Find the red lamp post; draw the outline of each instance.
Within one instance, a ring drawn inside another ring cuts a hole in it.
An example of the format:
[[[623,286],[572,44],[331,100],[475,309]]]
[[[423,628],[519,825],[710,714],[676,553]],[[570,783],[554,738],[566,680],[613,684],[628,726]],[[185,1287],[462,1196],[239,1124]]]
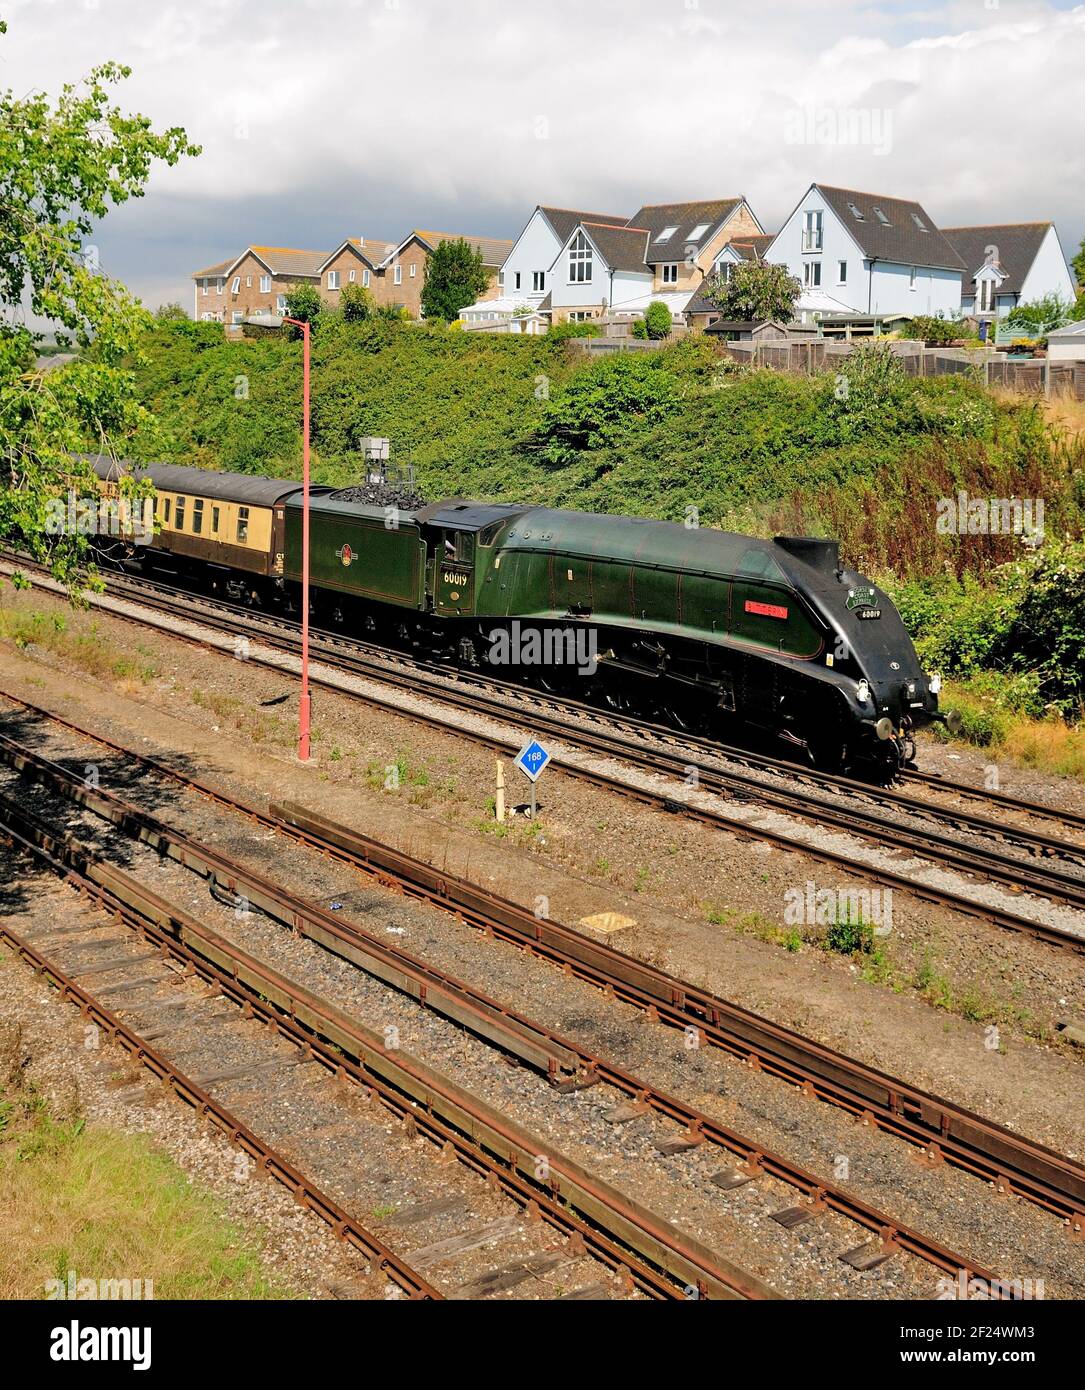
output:
[[[310,759],[311,703],[309,685],[309,599],[310,577],[310,326],[308,322],[285,316],[269,315],[253,315],[245,321],[260,327],[279,327],[284,324],[296,326],[301,330],[303,342],[303,504],[301,577],[302,593],[301,688],[299,704],[299,725],[297,755],[299,761],[306,762]]]
[[[309,686],[309,597],[310,575],[310,323],[284,316],[283,321],[301,328],[303,343],[303,511],[302,534],[302,633],[301,656],[301,689],[299,705],[299,728],[297,756],[300,761],[308,761],[310,757],[311,700]]]

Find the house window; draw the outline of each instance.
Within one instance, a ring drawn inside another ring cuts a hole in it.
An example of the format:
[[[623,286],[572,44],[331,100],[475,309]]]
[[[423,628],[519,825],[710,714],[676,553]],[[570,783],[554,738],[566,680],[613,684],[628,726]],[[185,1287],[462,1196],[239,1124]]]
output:
[[[533,271],[533,292],[543,292],[545,289],[545,271]]]
[[[205,278],[201,283],[201,293],[205,298],[208,294],[208,283]]]
[[[402,264],[397,263],[394,268],[394,283],[399,286],[402,282]]]
[[[348,277],[348,281],[351,283],[355,282],[356,276],[356,269],[350,269]]]
[[[909,287],[911,291],[915,291],[917,286],[917,267],[913,265],[910,269],[910,278]]]
[[[417,264],[413,262],[410,266],[409,271],[410,278],[415,278],[417,271]]]
[[[678,279],[678,266],[676,262],[662,265],[662,284],[676,284]]]
[[[912,212],[911,217],[917,228],[922,231],[926,232],[929,230],[918,213]]]
[[[329,271],[327,277],[327,288],[330,290],[335,290],[339,288],[339,271]]]
[[[593,311],[587,310],[573,311],[568,316],[570,321],[575,322],[584,322],[593,319]]]
[[[667,226],[659,233],[655,239],[658,242],[667,242],[674,234],[678,230],[677,226]]]
[[[263,293],[270,293],[272,284],[270,275],[261,275],[260,280],[260,291]]]
[[[891,225],[888,218],[884,212],[880,207],[875,206],[873,210],[881,225],[885,226],[889,226]]]
[[[732,277],[733,263],[729,261],[723,264],[723,277],[725,283],[729,283]]]
[[[281,312],[285,312],[287,305],[286,300],[287,298],[285,294],[279,293],[276,298],[276,307]]]
[[[218,534],[220,525],[220,508],[213,505],[211,515],[211,530],[212,534]]]
[[[709,230],[709,224],[705,223],[701,223],[694,227],[689,234],[689,240],[694,241],[698,241]]]
[[[805,212],[802,248],[803,252],[821,251],[823,243],[823,214],[821,210],[812,209]]]
[[[362,281],[363,287],[368,288],[370,284],[370,271],[367,269],[363,269],[363,277]]]
[[[236,294],[240,291],[240,276],[235,276],[232,282],[231,289],[231,293]]]
[[[514,274],[514,288],[518,291],[521,287],[521,272],[517,271]]]
[[[224,279],[218,279],[216,286],[216,292],[219,296],[223,293]]]
[[[236,537],[238,543],[246,544],[248,540],[249,518],[249,507],[240,506],[238,510],[237,528]]]
[[[991,312],[994,307],[994,281],[989,279],[980,281],[980,303],[979,307],[981,312]]]
[[[498,287],[503,290],[505,283],[505,274],[503,269],[498,272]]]
[[[202,531],[202,527],[204,503],[203,499],[196,498],[193,503],[192,524],[192,530],[194,534],[200,534]]]
[[[838,260],[838,284],[845,285],[847,281],[848,264],[846,260]]]
[[[175,518],[174,529],[178,531],[183,531],[185,519],[185,507],[186,499],[182,496],[176,496]]]
[[[856,221],[862,222],[866,220],[857,205],[849,201],[847,205]]]
[[[583,232],[578,232],[570,245],[569,254],[569,283],[589,283],[592,279],[593,252],[590,244]]]
[[[821,283],[821,261],[809,261],[804,264],[804,282],[806,286],[812,288],[819,287]]]
[[[246,278],[246,287],[251,289],[252,282],[252,278],[250,274]]]

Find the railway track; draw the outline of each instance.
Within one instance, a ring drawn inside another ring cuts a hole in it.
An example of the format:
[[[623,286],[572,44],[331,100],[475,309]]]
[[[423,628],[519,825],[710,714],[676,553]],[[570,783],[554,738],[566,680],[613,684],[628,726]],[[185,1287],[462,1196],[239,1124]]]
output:
[[[615,722],[588,705],[569,712],[569,701],[553,701],[554,708],[519,691],[515,708],[493,694],[493,686],[479,678],[435,676],[433,665],[318,631],[311,641],[312,656],[344,672],[432,698],[460,710],[506,723],[521,720],[537,735],[556,738],[580,750],[627,764],[675,784],[671,789],[658,791],[622,777],[554,756],[566,773],[665,810],[812,857],[842,871],[1080,954],[1085,954],[1085,917],[1079,927],[1048,922],[1005,903],[993,903],[975,895],[971,885],[988,882],[1071,911],[1085,911],[1085,846],[959,810],[931,809],[910,796],[749,754],[740,754],[750,768],[799,777],[799,786],[775,786],[739,769],[723,769],[718,761],[734,751],[637,721]],[[253,637],[292,656],[300,643],[294,625],[285,619],[253,615],[251,611],[154,586],[113,579],[114,586],[131,593],[139,604],[240,637]],[[874,864],[772,825],[701,802],[689,794],[693,790],[707,792],[740,809],[755,805],[911,854],[916,860],[957,871],[969,881],[961,888],[930,882],[883,864]],[[458,725],[457,733],[506,754],[520,745],[518,735],[501,737]],[[897,817],[921,813],[941,820],[951,832],[905,828]],[[996,846],[962,842],[959,832],[984,833],[994,840],[1011,843],[1028,857],[1027,861]],[[332,689],[340,687],[313,672],[310,683]]]
[[[0,795],[0,837],[92,896],[104,909],[167,960],[198,977],[242,1009],[245,1017],[266,1023],[275,1037],[294,1043],[305,1062],[317,1063],[339,1080],[353,1083],[404,1123],[408,1139],[430,1139],[437,1162],[455,1158],[487,1188],[511,1202],[529,1229],[538,1224],[562,1239],[566,1260],[588,1260],[620,1276],[625,1290],[660,1300],[773,1298],[770,1288],[572,1162],[550,1151],[547,1180],[537,1181],[536,1166],[545,1146],[503,1116],[337,1008],[334,1004],[291,980],[149,890],[70,835]],[[523,1253],[528,1265],[550,1248],[537,1241]],[[66,987],[80,971],[51,966]],[[104,967],[95,959],[90,973],[100,973]],[[133,1041],[137,1059],[142,1041]],[[34,943],[18,943],[33,952]]]
[[[15,702],[32,714],[136,762],[146,771],[283,836],[287,836],[412,897],[443,908],[471,926],[548,961],[675,1028],[695,1031],[698,1038],[920,1149],[933,1161],[944,1161],[989,1183],[994,1192],[1016,1194],[1058,1216],[1074,1234],[1085,1232],[1085,1167],[964,1109],[851,1059],[551,920],[542,920],[510,901],[295,806],[258,808],[146,755],[134,755],[120,745],[36,706]],[[607,1064],[558,1038],[559,1056],[546,1056],[547,1073],[555,1080],[576,1070],[602,1077],[642,1101],[649,1090],[633,1078],[607,1074]],[[704,1133],[704,1119],[666,1097],[646,1101],[696,1134]],[[160,831],[142,821],[145,813],[106,802],[109,818],[124,817],[129,832],[156,838]],[[333,950],[343,949],[342,924],[325,916],[315,924],[316,937]],[[11,763],[32,777],[46,760],[34,755]],[[294,925],[300,920],[296,909],[270,903],[272,914]],[[84,804],[87,794],[74,785],[77,779],[60,768],[61,778]],[[199,850],[206,874],[216,873],[213,861]],[[761,1161],[753,1153],[735,1147],[748,1164]],[[188,849],[174,847],[174,855],[188,856]]]
[[[207,879],[217,893],[239,894],[254,908],[485,1040],[546,1077],[558,1091],[602,1084],[681,1129],[660,1148],[668,1154],[706,1144],[742,1161],[742,1169],[725,1169],[713,1180],[727,1191],[765,1175],[796,1189],[802,1200],[774,1217],[788,1228],[826,1210],[840,1214],[864,1229],[865,1242],[839,1256],[858,1269],[873,1268],[899,1248],[946,1272],[968,1271],[991,1284],[992,1276],[935,1240],[888,1217],[854,1195],[737,1134],[686,1103],[655,1088],[609,1060],[500,1005],[464,983],[258,875],[112,794],[87,785],[61,766],[25,749],[13,759],[9,740],[5,740],[5,757],[20,773],[109,821],[111,825]],[[573,1207],[622,1239],[652,1265],[705,1296],[767,1297],[766,1288],[643,1211],[563,1157],[549,1153],[550,1182]],[[171,909],[172,933],[266,996],[310,1024],[317,1008],[310,999],[296,997],[299,987],[269,977],[269,967]],[[129,903],[144,898],[97,854],[68,835],[58,836],[5,791],[0,793],[0,816],[24,839],[96,881],[108,883],[114,895]],[[539,1143],[516,1133],[516,1126],[420,1063],[413,1063],[424,1076],[425,1095],[455,1105],[458,1130],[471,1133],[483,1125],[498,1134],[497,1151],[517,1154],[521,1172],[538,1163]],[[142,912],[162,927],[163,904],[142,902]],[[337,1032],[321,1025],[320,1035],[343,1047],[341,1015]],[[357,1039],[352,1040],[346,1054],[358,1056]],[[629,1230],[631,1208],[638,1224]],[[323,1018],[336,1012],[323,1005]],[[400,1068],[409,1064],[398,1054]]]

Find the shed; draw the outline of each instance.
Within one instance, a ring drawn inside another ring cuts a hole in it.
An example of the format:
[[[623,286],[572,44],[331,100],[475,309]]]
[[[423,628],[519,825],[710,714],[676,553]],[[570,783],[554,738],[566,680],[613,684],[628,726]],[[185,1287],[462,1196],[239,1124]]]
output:
[[[1048,360],[1054,362],[1085,362],[1085,320],[1080,320],[1051,331],[1047,334],[1048,350]]]

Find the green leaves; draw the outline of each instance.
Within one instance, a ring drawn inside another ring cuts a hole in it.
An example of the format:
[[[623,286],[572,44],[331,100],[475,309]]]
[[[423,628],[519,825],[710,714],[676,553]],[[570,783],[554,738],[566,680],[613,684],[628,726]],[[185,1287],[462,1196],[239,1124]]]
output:
[[[44,529],[45,504],[72,486],[90,487],[88,470],[73,465],[70,454],[80,449],[122,453],[136,433],[151,438],[154,421],[135,395],[131,368],[151,319],[125,288],[100,272],[96,247],[87,240],[109,208],[141,195],[155,160],[174,165],[181,157],[200,153],[179,127],[155,134],[146,117],[126,114],[109,102],[109,88],[128,76],[130,70],[113,62],[96,67],[83,83],[66,85],[54,104],[41,92],[18,98],[9,90],[0,94],[0,295],[5,312],[0,318],[0,537],[50,561],[57,577],[72,585],[78,583],[89,549],[86,535],[48,535]],[[23,323],[23,308],[66,331],[83,352],[78,361],[47,374],[35,368],[35,345],[41,339]]]
[[[793,318],[795,304],[801,293],[800,281],[788,273],[786,266],[748,261],[743,261],[730,265],[728,279],[718,276],[706,287],[705,295],[719,307],[724,318],[744,321],[777,320],[787,323]]]
[[[448,323],[458,318],[460,310],[475,302],[485,291],[489,283],[489,274],[484,268],[481,251],[472,249],[464,239],[442,241],[435,247],[426,264],[421,304],[423,314],[426,319],[442,319]]]

